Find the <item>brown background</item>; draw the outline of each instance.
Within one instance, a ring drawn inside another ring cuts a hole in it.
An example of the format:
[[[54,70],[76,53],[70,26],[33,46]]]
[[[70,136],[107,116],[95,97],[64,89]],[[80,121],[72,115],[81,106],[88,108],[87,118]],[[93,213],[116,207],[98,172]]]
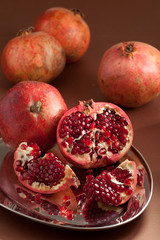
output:
[[[160,15],[159,17],[160,4],[160,0],[136,0],[132,1],[126,0],[101,0],[95,1],[83,0],[43,0],[29,0],[25,1],[19,0],[0,0],[0,55],[5,44],[21,29],[33,25],[39,14],[49,7],[59,6],[69,8],[78,8],[85,14],[85,18],[89,25],[91,30],[91,42],[88,50],[84,57],[78,62],[67,66],[63,72],[52,84],[59,89],[65,100],[69,108],[78,104],[78,100],[86,100],[92,98],[96,101],[105,101],[107,100],[98,89],[96,79],[98,66],[101,58],[105,50],[114,44],[123,41],[132,40],[142,41],[150,44],[160,49]],[[48,227],[25,219],[0,207],[0,239],[7,240],[15,239],[19,240],[26,239],[70,239],[68,240],[85,238],[96,239],[115,239],[158,240],[160,232],[160,193],[159,189],[160,175],[160,156],[159,152],[160,148],[159,140],[160,132],[160,96],[148,104],[138,109],[124,109],[129,116],[133,124],[134,130],[134,144],[146,158],[153,174],[154,182],[154,187],[153,196],[149,205],[143,214],[137,220],[118,228],[105,231],[91,233],[69,231]],[[0,67],[0,98],[11,86],[4,76]]]

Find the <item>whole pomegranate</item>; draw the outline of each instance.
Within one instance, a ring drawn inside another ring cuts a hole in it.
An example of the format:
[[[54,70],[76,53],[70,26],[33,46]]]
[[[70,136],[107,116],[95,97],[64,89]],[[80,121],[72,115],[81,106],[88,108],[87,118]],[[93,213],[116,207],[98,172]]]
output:
[[[88,48],[90,41],[90,30],[88,25],[84,20],[82,15],[79,10],[74,9],[70,10],[63,8],[59,7],[55,7],[46,10],[39,16],[35,23],[35,30],[40,31],[44,31],[50,34],[56,38],[61,44],[64,49],[66,54],[67,62],[74,62],[79,60],[85,53]]]
[[[49,194],[61,191],[68,188],[72,186],[78,187],[80,183],[78,179],[75,174],[69,166],[68,164],[65,165],[51,152],[46,153],[44,156],[41,156],[41,152],[39,147],[37,144],[33,143],[28,144],[27,142],[22,142],[15,151],[14,156],[14,162],[13,164],[14,170],[19,180],[23,185],[32,190],[36,192]]]
[[[81,101],[79,105],[74,107],[66,112],[62,117],[58,124],[57,131],[57,141],[62,154],[66,157],[68,161],[75,165],[79,167],[86,168],[92,168],[101,167],[112,164],[119,160],[129,149],[132,143],[133,137],[133,130],[132,125],[130,120],[126,114],[122,109],[115,105],[110,103],[102,102],[95,102],[92,100],[87,101]]]
[[[160,93],[160,53],[157,49],[150,45],[145,43],[139,42],[124,42],[115,45],[108,49],[104,54],[99,66],[98,73],[98,83],[100,88],[102,92],[109,100],[118,105],[132,108],[141,106],[151,100],[155,97]]]
[[[19,35],[8,42],[4,48],[2,54],[1,61],[2,65],[2,69],[7,79],[13,83],[16,83],[22,81],[37,81],[50,82],[58,76],[63,70],[65,66],[66,60],[65,54],[63,49],[59,42],[53,37],[44,32],[32,32],[32,29],[27,29],[29,30],[22,31]]]
[[[58,90],[54,87],[46,83],[33,81],[25,81],[16,84],[6,93],[0,101],[0,132],[3,139],[6,144],[12,149],[16,149],[21,142],[36,142],[40,147],[42,151],[44,151],[52,147],[56,140],[56,130],[58,122],[62,116],[67,110],[67,107],[61,95]]]

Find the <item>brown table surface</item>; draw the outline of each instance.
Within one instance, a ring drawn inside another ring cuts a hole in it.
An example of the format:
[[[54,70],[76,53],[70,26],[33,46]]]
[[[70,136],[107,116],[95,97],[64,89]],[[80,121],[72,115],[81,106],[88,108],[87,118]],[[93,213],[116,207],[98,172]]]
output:
[[[14,37],[18,30],[32,25],[41,12],[50,7],[59,6],[69,8],[79,8],[84,13],[91,30],[91,42],[88,50],[84,57],[78,62],[66,66],[63,72],[52,84],[59,89],[65,100],[69,108],[78,104],[78,100],[86,100],[92,98],[96,101],[108,101],[101,93],[97,86],[97,71],[100,60],[105,50],[114,44],[122,41],[135,40],[145,42],[159,48],[160,38],[160,20],[159,16],[160,0],[136,0],[132,1],[124,0],[119,1],[113,0],[84,1],[76,0],[61,1],[39,0],[40,1],[30,0],[25,1],[17,0],[1,0],[0,9],[0,54],[7,41]],[[12,213],[0,207],[0,239],[7,240],[14,239],[18,240],[31,239],[76,239],[80,239],[84,237],[89,237],[93,239],[115,239],[158,240],[160,232],[160,203],[159,205],[160,197],[159,185],[160,179],[160,164],[159,155],[160,145],[159,141],[160,131],[160,97],[158,97],[151,102],[138,109],[125,109],[133,124],[134,130],[134,144],[147,160],[152,172],[154,181],[154,187],[153,196],[149,205],[142,215],[132,222],[123,226],[104,231],[96,232],[77,232],[58,229],[43,225],[31,221]],[[0,67],[0,98],[12,86],[4,76]]]

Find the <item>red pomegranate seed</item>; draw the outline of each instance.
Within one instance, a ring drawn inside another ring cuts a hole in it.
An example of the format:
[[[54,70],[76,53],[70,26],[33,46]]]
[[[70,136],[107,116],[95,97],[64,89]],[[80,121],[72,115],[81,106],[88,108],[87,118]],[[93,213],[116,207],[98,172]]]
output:
[[[73,220],[74,216],[74,214],[72,210],[67,210],[65,214],[65,217],[69,220]]]
[[[105,148],[101,148],[99,151],[100,156],[101,155],[106,154],[106,149]]]
[[[70,197],[66,196],[64,196],[63,201],[63,205],[67,207],[70,205],[71,201]]]
[[[65,217],[66,211],[67,211],[67,207],[66,206],[62,206],[60,210],[60,215],[63,217]]]

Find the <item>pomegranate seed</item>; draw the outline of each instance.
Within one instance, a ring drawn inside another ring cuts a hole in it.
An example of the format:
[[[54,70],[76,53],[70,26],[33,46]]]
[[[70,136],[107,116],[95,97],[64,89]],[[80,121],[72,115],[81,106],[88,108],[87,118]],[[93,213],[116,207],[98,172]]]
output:
[[[70,205],[71,201],[71,200],[68,196],[64,196],[63,201],[63,205],[67,207]]]
[[[68,137],[66,141],[67,141],[70,146],[73,142],[73,138],[72,137]]]
[[[67,211],[67,207],[66,206],[62,206],[60,210],[60,215],[63,217],[65,217],[66,211]]]
[[[111,132],[108,130],[103,133],[106,138],[109,138],[111,136]]]
[[[115,142],[117,139],[115,135],[112,135],[111,138],[111,140]]]
[[[68,142],[66,140],[62,141],[62,143],[63,147],[67,148],[68,146]]]
[[[133,189],[126,189],[125,193],[127,194],[125,195],[131,195],[133,191],[131,190]]]
[[[85,144],[89,147],[92,143],[93,142],[89,139],[88,138],[85,142]]]
[[[72,210],[67,210],[65,214],[65,217],[69,220],[73,220],[74,216],[74,214]]]
[[[22,150],[26,150],[27,147],[26,144],[21,144],[21,148]]]
[[[106,149],[105,148],[101,148],[99,151],[100,156],[101,155],[106,154]]]
[[[92,130],[95,129],[95,122],[92,122],[90,125],[90,129]]]

